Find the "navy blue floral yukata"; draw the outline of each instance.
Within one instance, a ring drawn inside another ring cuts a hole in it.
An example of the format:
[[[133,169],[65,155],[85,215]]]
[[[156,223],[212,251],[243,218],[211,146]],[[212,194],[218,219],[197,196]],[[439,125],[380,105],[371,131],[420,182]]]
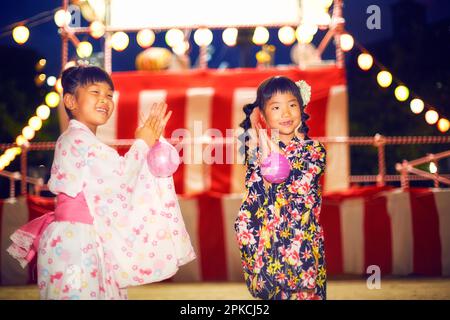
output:
[[[272,184],[266,191],[258,162],[247,163],[246,182],[246,194],[241,205],[238,217],[235,222],[235,229],[239,245],[246,284],[251,294],[255,297],[263,299],[326,299],[326,275],[323,230],[319,223],[321,204],[321,190],[318,181],[325,171],[326,153],[324,146],[318,141],[301,139],[295,136],[287,146],[281,140],[279,143],[291,165],[291,171],[287,180],[279,184]]]

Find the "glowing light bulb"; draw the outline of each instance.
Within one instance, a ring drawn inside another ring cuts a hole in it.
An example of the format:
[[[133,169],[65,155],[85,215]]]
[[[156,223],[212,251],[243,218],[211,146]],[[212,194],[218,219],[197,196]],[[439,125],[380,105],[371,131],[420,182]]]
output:
[[[87,58],[91,55],[93,51],[93,47],[92,46],[89,42],[85,41],[79,43],[76,50],[77,54],[80,58]]]
[[[416,98],[412,100],[411,100],[410,104],[410,108],[413,113],[417,114],[421,113],[424,109],[424,102],[420,99]]]
[[[392,82],[392,76],[390,72],[386,71],[382,71],[378,73],[377,77],[377,81],[380,86],[384,88],[385,88],[389,87]]]
[[[365,71],[369,70],[372,67],[373,63],[373,59],[371,55],[366,53],[363,53],[358,56],[358,64],[361,69]]]
[[[439,115],[436,111],[432,110],[430,110],[425,113],[425,119],[427,123],[431,125],[435,124],[438,120],[439,119]]]
[[[261,26],[257,26],[259,27],[256,27],[252,38],[253,43],[257,45],[263,45],[268,42],[270,35],[268,30],[267,29],[267,28]]]
[[[197,29],[194,34],[194,39],[195,43],[199,46],[207,46],[212,43],[213,38],[213,34],[211,30],[207,28],[199,28],[201,29]]]
[[[409,90],[406,86],[400,85],[401,86],[397,86],[394,92],[396,99],[402,102],[407,100],[409,96]]]
[[[34,116],[30,118],[28,123],[31,128],[36,131],[40,130],[42,126],[42,122],[41,118],[37,116]]]
[[[238,29],[236,28],[228,28],[224,30],[222,34],[222,38],[225,44],[228,46],[232,47],[236,45],[238,33]]]
[[[148,29],[143,29],[138,32],[136,38],[137,36],[137,41],[140,47],[141,46],[143,48],[147,48],[151,46],[154,43],[155,39],[155,34],[152,30]]]
[[[128,35],[124,32],[121,31],[119,32],[114,33],[111,39],[111,44],[114,50],[118,51],[122,51],[126,49],[127,48],[129,43],[129,39]]]
[[[18,26],[14,28],[12,33],[14,41],[19,44],[23,44],[28,40],[29,36],[29,30],[27,27],[23,26]]]
[[[285,45],[290,45],[294,43],[296,39],[295,32],[295,31],[292,27],[288,26],[283,26],[285,27],[280,28],[278,32],[279,41]]]
[[[53,108],[59,105],[60,100],[60,96],[58,93],[54,92],[50,92],[46,95],[45,100],[46,104],[50,107]]]
[[[46,105],[40,105],[36,110],[36,114],[41,120],[45,120],[49,118],[50,112],[50,108]]]

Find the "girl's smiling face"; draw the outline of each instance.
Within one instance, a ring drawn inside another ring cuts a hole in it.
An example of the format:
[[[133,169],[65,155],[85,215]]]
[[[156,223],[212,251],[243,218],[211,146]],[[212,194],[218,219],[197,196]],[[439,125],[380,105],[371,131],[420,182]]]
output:
[[[113,91],[107,82],[98,82],[77,88],[75,96],[71,95],[68,95],[66,105],[71,111],[75,119],[84,124],[95,133],[97,126],[105,124],[110,117],[114,109],[113,96]]]
[[[278,130],[280,140],[287,144],[288,144],[295,134],[295,129],[300,125],[301,119],[301,115],[300,104],[296,97],[292,93],[288,92],[283,93],[279,92],[274,94],[266,103],[263,112],[264,117],[268,127],[273,130]]]

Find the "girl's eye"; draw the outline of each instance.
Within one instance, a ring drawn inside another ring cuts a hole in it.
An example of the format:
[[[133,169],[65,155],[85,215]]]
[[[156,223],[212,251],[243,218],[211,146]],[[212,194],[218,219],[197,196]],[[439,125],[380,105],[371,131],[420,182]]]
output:
[[[291,104],[291,107],[297,107],[297,104]]]
[[[273,107],[272,106],[272,110],[278,110],[280,108],[277,106]]]
[[[108,95],[108,96],[111,100],[113,97],[113,95]]]
[[[93,93],[99,93],[99,91],[95,90],[90,91]]]

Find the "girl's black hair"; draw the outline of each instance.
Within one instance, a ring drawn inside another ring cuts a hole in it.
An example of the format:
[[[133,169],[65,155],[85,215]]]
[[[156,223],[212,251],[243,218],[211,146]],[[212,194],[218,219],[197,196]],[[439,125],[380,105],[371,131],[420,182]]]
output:
[[[300,106],[301,114],[301,127],[299,128],[299,132],[304,134],[306,140],[310,138],[308,136],[309,128],[305,122],[311,117],[305,112],[306,105],[304,105],[299,88],[291,79],[281,76],[276,76],[267,79],[260,84],[257,90],[257,96],[255,102],[245,105],[243,108],[246,118],[241,122],[240,127],[244,128],[244,133],[239,137],[244,146],[240,148],[240,152],[244,154],[245,159],[245,163],[247,163],[248,157],[248,146],[249,136],[246,131],[251,127],[250,116],[254,109],[254,108],[259,107],[261,112],[263,111],[269,99],[271,99],[274,94],[281,93],[290,93],[296,97]]]
[[[114,85],[112,80],[109,74],[101,68],[96,66],[75,66],[67,69],[63,71],[61,78],[61,82],[63,89],[63,94],[71,94],[75,95],[78,88],[82,87],[96,83],[104,82],[108,84],[114,92]],[[66,106],[65,109],[70,119],[73,119],[73,116],[70,110]]]

